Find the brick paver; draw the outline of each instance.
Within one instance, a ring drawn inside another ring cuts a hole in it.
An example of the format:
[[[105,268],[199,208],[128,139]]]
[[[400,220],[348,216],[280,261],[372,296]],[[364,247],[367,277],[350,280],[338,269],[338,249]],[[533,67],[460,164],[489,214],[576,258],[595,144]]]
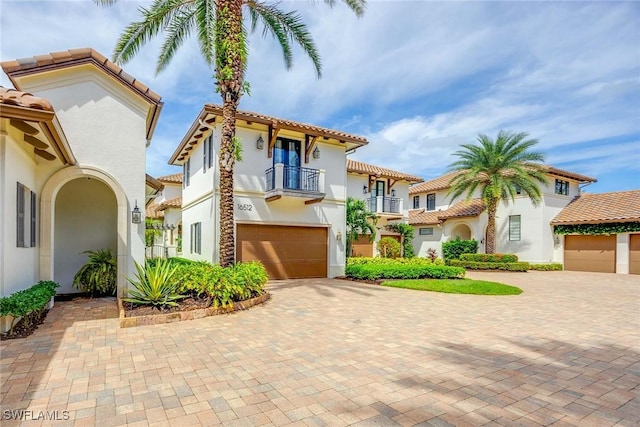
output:
[[[114,300],[78,300],[58,303],[31,338],[0,342],[0,403],[3,426],[17,425],[6,411],[25,409],[27,419],[53,415],[60,419],[29,421],[24,425],[111,425],[152,426],[213,425],[388,426],[397,425],[468,426],[486,425],[630,426],[640,424],[640,276],[565,272],[475,273],[468,276],[513,284],[524,289],[523,295],[502,297],[441,294],[398,289],[327,279],[278,281],[268,285],[274,299],[263,306],[232,314],[163,325],[119,329]]]

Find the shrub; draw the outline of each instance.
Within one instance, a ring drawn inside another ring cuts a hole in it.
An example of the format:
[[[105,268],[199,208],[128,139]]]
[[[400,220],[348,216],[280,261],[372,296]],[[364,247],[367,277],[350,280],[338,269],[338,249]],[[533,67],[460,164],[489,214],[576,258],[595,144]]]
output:
[[[478,242],[475,240],[464,240],[457,239],[442,243],[442,251],[444,260],[448,261],[454,259],[459,259],[461,254],[467,254],[476,253],[478,249]]]
[[[74,287],[88,293],[93,296],[115,295],[117,286],[117,258],[112,254],[111,249],[100,249],[95,251],[86,251],[82,253],[88,254],[88,259],[87,263],[83,265],[74,277],[73,284]]]
[[[463,261],[484,262],[502,262],[511,263],[518,262],[518,257],[514,254],[486,254],[464,253],[466,254],[461,254],[459,259]]]
[[[364,262],[359,262],[347,263],[346,274],[349,277],[362,280],[394,279],[441,278],[447,278],[451,279],[464,277],[464,268],[452,267],[435,264],[428,260],[419,258],[394,260],[386,259],[379,259],[383,262],[373,261],[378,259],[364,258]]]
[[[177,305],[176,301],[184,298],[185,296],[178,293],[178,284],[172,279],[178,267],[174,265],[168,260],[158,260],[153,263],[147,263],[144,268],[136,262],[136,280],[129,278],[126,279],[135,287],[135,290],[129,290],[130,298],[123,298],[124,301],[136,304],[147,305],[152,305],[157,308],[161,308]]]
[[[408,224],[404,223],[398,223],[394,224],[390,224],[386,226],[387,229],[393,231],[400,233],[402,236],[402,258],[411,258],[415,256],[414,250],[413,246],[412,241],[414,237],[414,227]]]
[[[438,259],[438,255],[437,250],[433,248],[429,248],[428,250],[427,248],[426,258],[433,262],[437,259]]]
[[[496,270],[525,272],[529,270],[530,265],[526,262],[514,262],[510,263],[500,262],[479,262],[459,260],[449,260],[446,264],[453,266],[462,267],[466,269],[479,270]]]
[[[531,264],[530,266],[530,270],[545,271],[562,271],[563,269],[563,264],[559,263],[551,263],[549,264]]]
[[[445,265],[444,261],[440,259],[436,259],[434,262],[426,258],[418,258],[416,257],[407,259],[405,258],[399,258],[395,259],[375,257],[355,257],[347,259],[347,266],[352,265],[372,264],[379,265],[394,265],[398,264],[409,265]]]
[[[27,329],[31,329],[42,319],[48,303],[56,293],[56,288],[60,286],[58,283],[51,281],[41,281],[27,289],[16,292],[7,297],[0,298],[0,317],[9,316],[13,317],[8,335],[12,335],[16,323],[21,317]]]
[[[399,242],[395,239],[390,237],[383,237],[378,241],[377,247],[381,257],[386,258],[399,258],[401,251],[401,246]]]

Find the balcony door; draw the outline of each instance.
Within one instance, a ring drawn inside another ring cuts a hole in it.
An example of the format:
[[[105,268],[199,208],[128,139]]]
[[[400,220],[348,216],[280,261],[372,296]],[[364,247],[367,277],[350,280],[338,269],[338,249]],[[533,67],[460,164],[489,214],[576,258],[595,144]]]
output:
[[[281,162],[284,166],[284,187],[291,189],[300,189],[300,173],[301,159],[300,155],[301,149],[301,142],[294,140],[282,138],[277,138],[274,153],[274,165]]]
[[[385,182],[383,181],[376,181],[376,183],[374,189],[374,196],[385,196]]]

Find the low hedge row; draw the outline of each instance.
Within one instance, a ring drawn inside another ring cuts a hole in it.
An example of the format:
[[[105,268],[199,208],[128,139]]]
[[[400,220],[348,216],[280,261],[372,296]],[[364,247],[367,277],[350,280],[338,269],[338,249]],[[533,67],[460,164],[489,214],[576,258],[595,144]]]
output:
[[[8,316],[12,316],[12,321],[8,335],[13,335],[13,329],[18,320],[22,318],[26,327],[30,329],[41,320],[47,305],[51,299],[56,293],[56,288],[60,286],[58,283],[51,281],[41,281],[27,289],[14,293],[7,297],[0,298],[0,317]]]
[[[400,264],[405,265],[446,265],[442,259],[436,259],[434,262],[427,258],[420,258],[416,257],[410,258],[398,258],[394,259],[378,257],[349,257],[347,260],[347,266],[354,265],[396,265]]]
[[[474,270],[499,270],[508,271],[525,272],[529,270],[530,264],[526,262],[512,262],[508,263],[504,262],[480,262],[457,260],[449,260],[448,265]]]
[[[462,261],[483,262],[493,262],[510,263],[514,263],[518,262],[518,257],[514,254],[483,254],[470,253],[466,254],[462,254],[459,259]]]
[[[563,269],[563,264],[559,263],[552,263],[550,264],[531,264],[530,266],[530,270],[545,271],[562,271]]]
[[[416,279],[423,278],[448,279],[463,278],[465,274],[465,269],[458,267],[430,264],[422,264],[398,263],[396,264],[355,264],[347,265],[346,270],[346,275],[351,278],[362,280],[393,279]]]

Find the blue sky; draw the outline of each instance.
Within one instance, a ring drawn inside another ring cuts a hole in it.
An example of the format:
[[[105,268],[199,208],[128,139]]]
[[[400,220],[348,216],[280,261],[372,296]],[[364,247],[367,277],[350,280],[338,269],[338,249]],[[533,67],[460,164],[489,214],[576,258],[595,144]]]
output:
[[[263,38],[260,30],[251,36],[247,78],[253,94],[243,97],[240,108],[337,129],[367,137],[371,143],[351,156],[355,159],[431,178],[443,173],[454,159],[451,154],[461,143],[473,143],[480,132],[494,137],[500,129],[526,132],[540,141],[538,148],[545,153],[547,164],[598,178],[598,182],[586,188],[592,193],[640,188],[640,2],[482,2],[370,1],[364,17],[358,19],[341,4],[331,9],[322,2],[293,1],[280,3],[283,10],[297,9],[303,16],[322,55],[323,77],[317,80],[311,62],[297,49],[292,70],[286,71],[278,45],[270,38]],[[0,1],[0,60],[8,60],[72,48],[91,47],[109,57],[124,25],[138,18],[138,1],[123,1],[111,8],[96,7],[89,0]],[[220,103],[213,89],[212,72],[200,58],[195,39],[188,40],[167,70],[156,77],[154,65],[161,40],[155,41],[123,68],[162,95],[165,106],[147,157],[147,171],[156,176],[180,171],[166,162],[204,103]],[[11,86],[2,74],[0,85]]]

